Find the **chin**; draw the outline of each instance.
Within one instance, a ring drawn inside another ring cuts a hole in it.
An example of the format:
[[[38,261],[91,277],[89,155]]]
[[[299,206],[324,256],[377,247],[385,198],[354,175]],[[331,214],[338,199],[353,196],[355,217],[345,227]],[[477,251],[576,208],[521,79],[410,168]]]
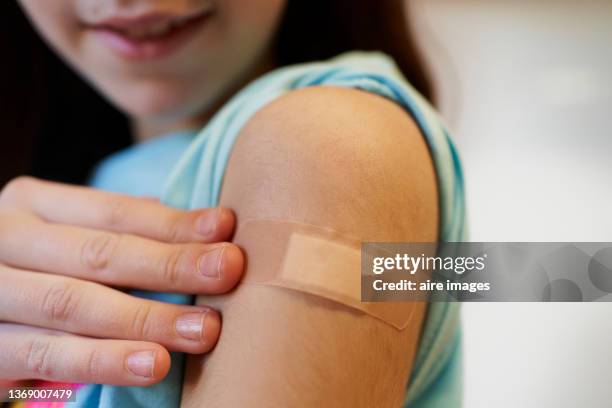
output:
[[[134,118],[142,118],[158,120],[173,120],[196,114],[206,109],[205,98],[197,98],[188,92],[183,92],[176,89],[169,89],[165,87],[145,87],[141,88],[124,89],[119,92],[113,93],[109,93],[108,98],[117,108],[129,117]]]

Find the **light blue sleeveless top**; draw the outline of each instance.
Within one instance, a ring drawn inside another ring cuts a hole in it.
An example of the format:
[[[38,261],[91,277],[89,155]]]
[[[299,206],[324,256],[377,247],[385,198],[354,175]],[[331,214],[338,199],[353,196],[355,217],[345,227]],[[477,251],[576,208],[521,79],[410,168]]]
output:
[[[255,112],[274,99],[295,89],[310,86],[339,86],[356,88],[380,95],[398,103],[415,119],[429,146],[437,172],[440,203],[440,237],[442,241],[465,241],[466,235],[463,183],[459,160],[455,149],[442,122],[428,104],[405,80],[391,59],[383,54],[374,52],[351,52],[325,62],[304,64],[278,69],[253,82],[232,98],[198,134],[182,133],[169,135],[131,147],[108,158],[95,171],[90,185],[103,189],[135,195],[158,196],[165,204],[186,209],[209,207],[217,205],[229,156],[240,131]],[[428,408],[452,408],[461,406],[461,360],[458,303],[432,302],[429,306],[404,406]],[[180,400],[184,356],[174,353],[170,373],[164,381],[154,386],[146,388],[89,385],[79,390],[77,407],[154,407],[167,408],[178,407]],[[191,303],[193,298],[185,295],[137,292],[136,295],[174,303]]]

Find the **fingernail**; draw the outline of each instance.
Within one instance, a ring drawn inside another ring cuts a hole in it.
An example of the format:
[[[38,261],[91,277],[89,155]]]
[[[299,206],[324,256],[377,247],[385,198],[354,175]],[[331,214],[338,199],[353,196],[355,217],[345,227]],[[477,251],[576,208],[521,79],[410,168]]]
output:
[[[222,267],[223,257],[226,247],[226,245],[224,245],[219,248],[214,249],[207,252],[203,254],[200,258],[198,262],[198,271],[204,276],[210,278],[217,279],[221,279],[221,271]]]
[[[208,312],[207,310],[202,313],[197,312],[195,313],[188,313],[181,316],[176,320],[175,327],[178,334],[187,339],[191,340],[200,341],[204,338],[203,334],[204,330],[204,321]]]
[[[219,207],[206,212],[208,213],[199,217],[196,223],[196,228],[199,234],[205,237],[210,238],[214,236],[217,230],[220,214]]]
[[[155,351],[139,351],[129,355],[127,359],[127,366],[130,372],[138,376],[149,378],[153,377],[154,370],[155,356]]]

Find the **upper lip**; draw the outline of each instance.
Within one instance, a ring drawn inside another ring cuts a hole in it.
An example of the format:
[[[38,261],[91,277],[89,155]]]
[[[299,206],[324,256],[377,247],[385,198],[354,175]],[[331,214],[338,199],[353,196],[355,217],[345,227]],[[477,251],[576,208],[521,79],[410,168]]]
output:
[[[171,29],[198,18],[202,17],[210,12],[210,10],[200,10],[195,12],[179,14],[181,15],[156,12],[152,12],[135,15],[117,15],[106,17],[97,21],[85,23],[87,27],[98,29],[106,29],[116,31],[128,36],[138,38],[143,38],[160,35],[167,32]]]

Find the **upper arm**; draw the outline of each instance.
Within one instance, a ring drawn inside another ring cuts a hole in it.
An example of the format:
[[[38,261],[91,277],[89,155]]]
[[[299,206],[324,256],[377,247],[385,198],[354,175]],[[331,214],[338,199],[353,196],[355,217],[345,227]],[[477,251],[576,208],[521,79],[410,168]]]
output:
[[[294,91],[268,105],[255,115],[243,130],[234,148],[225,177],[220,204],[236,211],[238,224],[247,219],[271,218],[295,221],[333,229],[364,241],[406,241],[427,242],[436,241],[438,226],[438,203],[434,168],[425,142],[414,122],[399,106],[381,97],[352,89],[318,87]],[[223,317],[223,330],[216,348],[205,360],[194,358],[189,363],[183,400],[186,405],[241,406],[367,406],[376,401],[378,406],[399,404],[411,368],[425,308],[423,303],[414,303],[414,318],[406,329],[400,331],[374,318],[322,298],[272,287],[244,284],[228,296],[198,299],[220,309]],[[246,247],[247,262],[250,255]]]

